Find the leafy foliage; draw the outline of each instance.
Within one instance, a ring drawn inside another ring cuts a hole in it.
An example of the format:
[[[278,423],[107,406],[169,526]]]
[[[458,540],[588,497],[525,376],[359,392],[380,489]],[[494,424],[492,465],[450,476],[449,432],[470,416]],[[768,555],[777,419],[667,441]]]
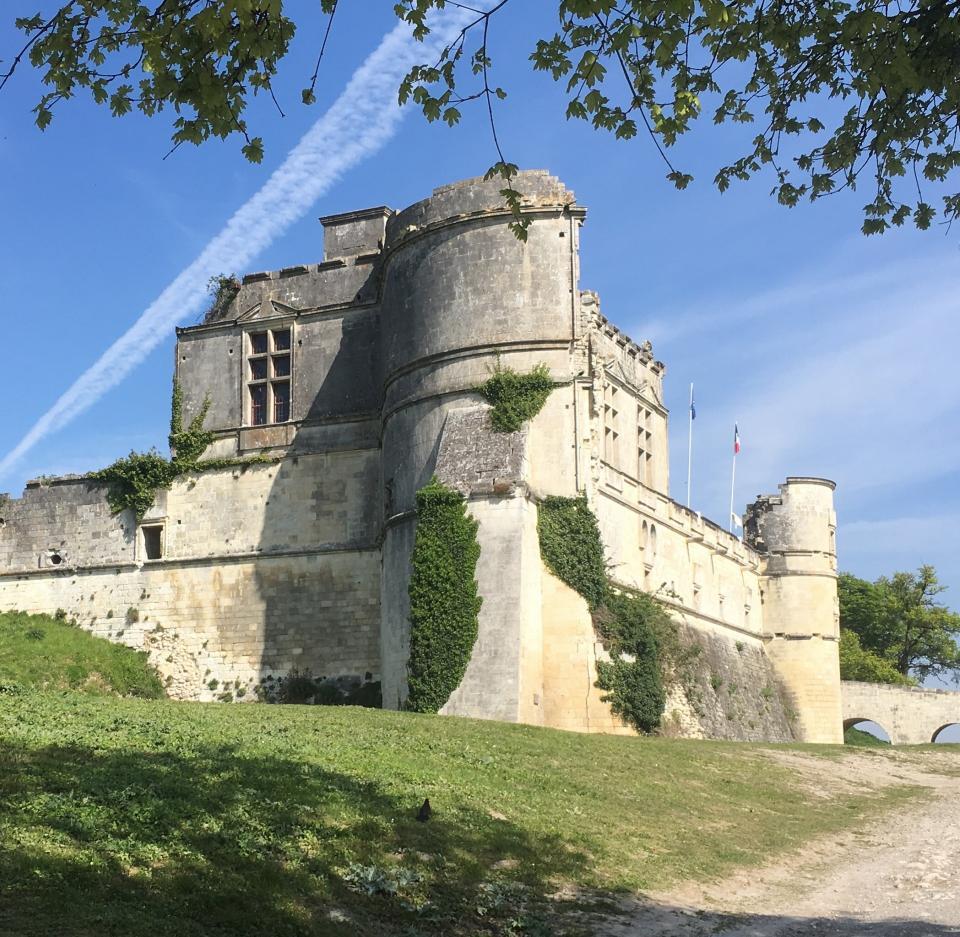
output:
[[[652,732],[660,725],[666,699],[661,666],[660,644],[657,638],[657,629],[672,625],[664,608],[647,594],[627,594],[610,591],[605,605],[594,614],[595,626],[612,660],[597,662],[598,678],[597,685],[607,693],[603,700],[610,702],[612,711],[640,731]]]
[[[915,685],[916,681],[898,672],[892,663],[877,654],[862,647],[857,633],[846,628],[841,628],[839,647],[840,671],[841,679],[867,682],[904,685]]]
[[[590,509],[584,496],[577,498],[548,496],[538,506],[538,532],[541,554],[548,568],[560,579],[586,599],[592,610],[604,604],[608,595],[608,588],[602,541],[596,517]]]
[[[157,491],[168,488],[176,476],[174,463],[162,456],[154,448],[145,453],[131,452],[127,457],[118,459],[108,467],[88,474],[88,479],[108,485],[107,500],[114,514],[130,509],[137,520],[141,519],[153,504]]]
[[[610,657],[611,661],[599,661],[597,686],[608,694],[602,698],[611,704],[611,709],[640,732],[651,732],[659,726],[665,704],[664,673],[671,675],[687,662],[680,644],[675,624],[661,604],[648,594],[631,593],[615,588],[606,575],[603,546],[598,524],[584,497],[574,498],[551,496],[540,503],[538,511],[538,532],[541,554],[550,571],[585,598],[591,610],[595,629]]]
[[[349,705],[382,708],[381,683],[369,681],[355,686],[345,691],[335,683],[322,677],[316,679],[309,670],[292,668],[287,674],[278,678],[264,677],[256,688],[257,698],[266,703],[288,704]]]
[[[514,432],[520,429],[523,423],[535,417],[543,407],[556,384],[552,379],[548,367],[543,364],[536,365],[530,373],[522,374],[508,367],[503,367],[498,363],[489,379],[476,389],[492,406],[491,421],[497,432]]]
[[[183,430],[183,408],[182,391],[176,379],[173,384],[169,444],[174,457],[168,460],[153,449],[145,453],[131,452],[129,456],[117,460],[106,468],[90,473],[87,477],[92,481],[108,485],[107,501],[115,514],[129,509],[139,521],[154,503],[158,491],[168,488],[178,476],[202,467],[220,467],[220,465],[200,463],[199,458],[214,439],[213,433],[202,428],[210,407],[210,401],[207,397],[187,428]]]
[[[567,97],[566,115],[627,140],[646,131],[667,167],[667,179],[681,190],[694,178],[673,163],[667,152],[706,115],[715,123],[756,124],[740,157],[719,167],[713,182],[719,190],[764,171],[774,178],[772,193],[786,207],[856,187],[863,178],[871,188],[862,228],[865,234],[879,233],[910,220],[919,228],[928,228],[937,212],[923,187],[935,187],[946,222],[960,217],[960,193],[942,192],[941,185],[960,168],[960,87],[955,79],[955,50],[960,40],[959,0],[892,2],[768,4],[760,0],[736,3],[719,0],[630,0],[616,5],[606,0],[559,0],[559,30],[538,40],[530,58],[534,68],[563,83]],[[429,118],[456,122],[463,102],[505,97],[506,92],[489,84],[488,19],[503,6],[502,2],[468,26],[435,67],[423,66],[410,72],[404,89]],[[404,0],[397,11],[424,31],[423,16],[444,0]],[[483,86],[461,92],[460,64],[466,58],[475,76],[482,62]],[[466,36],[475,27],[482,32],[472,55],[465,55]]]
[[[56,105],[86,90],[95,103],[106,105],[117,118],[137,110],[150,117],[169,107],[175,112],[172,139],[174,149],[185,143],[199,144],[213,137],[223,139],[238,133],[244,140],[243,153],[252,163],[263,160],[263,140],[250,136],[243,116],[249,94],[271,93],[272,81],[295,33],[295,23],[283,14],[281,0],[220,0],[199,4],[193,0],[167,0],[149,5],[137,0],[87,0],[63,3],[51,17],[40,14],[16,18],[16,26],[26,34],[27,42],[0,80],[0,87],[13,73],[24,54],[42,74],[46,90],[34,109],[40,130],[50,125]],[[321,0],[320,7],[329,13],[335,0]]]
[[[17,612],[0,613],[0,684],[10,687],[62,690],[73,689],[89,695],[114,695],[159,698],[164,696],[162,681],[156,672],[147,662],[146,654],[89,634],[67,619]]]
[[[960,679],[960,616],[936,600],[943,591],[933,566],[924,565],[916,573],[898,572],[871,582],[843,573],[838,580],[841,629],[855,633],[863,650],[885,661],[900,675],[917,677],[921,682],[929,676],[952,676],[954,680]]]
[[[203,324],[215,322],[225,317],[233,301],[240,292],[241,284],[238,278],[234,275],[221,275],[212,276],[208,284],[208,290],[213,297],[210,305],[203,317]]]
[[[774,4],[720,0],[559,0],[541,6],[542,23],[530,59],[533,68],[565,86],[567,118],[585,121],[626,141],[645,132],[665,164],[669,181],[683,190],[694,178],[668,156],[668,150],[705,118],[745,127],[739,156],[719,166],[713,181],[719,190],[763,172],[773,179],[772,194],[786,207],[856,187],[865,179],[870,188],[861,230],[871,235],[908,222],[927,229],[939,211],[947,222],[960,216],[960,193],[950,191],[959,167],[960,85],[956,80],[956,49],[960,41],[960,0],[923,0]],[[136,110],[150,117],[169,107],[174,111],[173,146],[240,134],[247,159],[262,161],[263,140],[249,134],[244,114],[249,94],[268,93],[296,29],[279,0],[165,0],[149,4],[136,0],[86,0],[64,4],[52,15],[22,16],[15,21],[27,41],[0,78],[2,88],[26,57],[47,86],[35,109],[37,126],[47,127],[58,104],[85,91],[118,117]],[[399,100],[415,102],[429,121],[460,122],[464,106],[478,102],[489,122],[496,158],[487,175],[504,180],[502,192],[515,235],[525,241],[530,219],[522,214],[522,194],[514,186],[518,167],[506,159],[495,127],[494,108],[508,93],[494,81],[490,43],[491,21],[509,2],[502,0],[475,14],[437,60],[412,67],[399,88]],[[446,0],[398,0],[393,9],[421,41],[429,35],[428,15]],[[323,56],[338,0],[320,0],[319,12],[329,17],[313,78],[301,94],[304,104],[314,104],[319,61]]]
[[[419,712],[437,712],[460,683],[466,670],[478,632],[478,617],[482,599],[478,596],[475,572],[480,553],[476,521],[468,516],[464,496],[433,478],[417,495],[417,525],[409,587],[411,632],[408,671],[409,695],[406,708]]]
[[[844,744],[857,747],[878,748],[890,747],[890,743],[879,738],[871,733],[858,729],[854,726],[850,726],[844,730]]]
[[[183,403],[182,390],[177,380],[173,381],[170,432],[168,442],[173,455],[173,462],[178,474],[193,468],[214,438],[214,433],[202,429],[211,405],[210,397],[205,397],[198,412],[191,420],[185,431],[183,427]]]

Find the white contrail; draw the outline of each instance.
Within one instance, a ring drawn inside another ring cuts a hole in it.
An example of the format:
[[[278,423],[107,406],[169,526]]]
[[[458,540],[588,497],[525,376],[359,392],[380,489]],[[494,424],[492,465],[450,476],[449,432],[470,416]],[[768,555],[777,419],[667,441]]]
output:
[[[395,132],[404,112],[396,103],[397,87],[412,65],[435,58],[469,19],[465,10],[454,10],[437,19],[425,43],[413,41],[409,25],[397,24],[352,76],[342,94],[306,134],[259,191],[236,212],[191,265],[182,271],[147,309],[127,332],[114,342],[89,369],[82,374],[0,462],[0,477],[7,473],[38,441],[67,424],[115,386],[165,338],[173,326],[198,311],[207,300],[209,278],[225,271],[241,269],[311,208],[309,207],[349,169],[381,148]]]

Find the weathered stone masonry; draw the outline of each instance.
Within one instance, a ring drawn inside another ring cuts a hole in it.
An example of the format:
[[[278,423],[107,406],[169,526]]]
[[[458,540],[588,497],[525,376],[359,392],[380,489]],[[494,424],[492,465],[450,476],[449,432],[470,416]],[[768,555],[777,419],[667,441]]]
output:
[[[695,701],[675,690],[666,721],[684,734],[836,741],[841,733],[832,483],[796,477],[748,509],[745,543],[670,499],[662,364],[602,316],[597,295],[579,289],[579,236],[586,213],[563,183],[543,172],[526,172],[517,182],[533,224],[525,244],[514,239],[496,184],[474,180],[447,186],[402,212],[379,208],[324,218],[324,256],[320,262],[245,277],[239,294],[218,320],[178,330],[176,369],[188,421],[210,397],[206,427],[216,434],[206,458],[270,455],[276,462],[193,473],[176,481],[139,524],[129,515],[111,516],[102,491],[79,477],[29,485],[22,498],[5,503],[0,531],[0,607],[65,612],[96,633],[147,649],[177,696],[216,700],[227,689],[248,698],[252,683],[295,667],[348,682],[381,680],[385,706],[402,705],[409,634],[407,585],[415,525],[415,493],[434,474],[464,492],[479,526],[480,633],[466,675],[444,711],[587,731],[623,731],[593,685],[600,648],[584,601],[544,569],[536,537],[536,503],[542,495],[586,495],[599,520],[615,580],[660,595],[706,647],[709,668],[753,695]],[[476,388],[498,363],[524,372],[543,362],[559,385],[542,411],[517,434],[495,434]]]

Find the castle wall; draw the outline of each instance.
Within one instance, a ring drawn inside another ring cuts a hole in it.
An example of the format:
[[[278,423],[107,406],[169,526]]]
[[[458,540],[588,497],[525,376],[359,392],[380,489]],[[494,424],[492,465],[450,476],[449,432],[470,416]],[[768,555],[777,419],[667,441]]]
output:
[[[682,614],[685,620],[704,629],[721,629],[736,637],[762,637],[760,598],[760,559],[754,551],[736,537],[661,494],[626,483],[618,488],[605,482],[598,486],[595,507],[614,580],[628,587],[649,592]]]
[[[135,559],[136,526],[130,516],[113,517],[104,496],[104,491],[79,478],[67,478],[50,485],[35,481],[28,484],[21,499],[7,499],[2,506],[3,522],[0,526],[0,574],[69,568],[79,564],[92,565],[131,562]]]
[[[798,737],[798,715],[790,695],[768,655],[763,641],[694,619],[690,624],[681,624],[681,639],[688,645],[700,649],[695,664],[669,688],[662,723],[664,734],[687,737],[751,741],[791,741]],[[679,615],[681,622],[686,621],[687,615]]]
[[[557,578],[541,563],[543,657],[542,670],[543,725],[573,731],[631,735],[635,732],[611,712],[609,705],[602,701],[603,692],[597,686],[597,660],[610,660],[596,634],[587,602],[571,588]]]
[[[589,449],[593,476],[606,475],[608,484],[619,487],[624,484],[645,487],[665,495],[669,493],[669,460],[668,415],[663,402],[663,383],[664,365],[653,358],[651,344],[638,345],[601,315],[597,294],[582,292],[579,310],[579,351],[587,378],[583,388],[588,391]]]
[[[231,560],[215,558],[195,562],[167,561],[23,576],[0,583],[0,611],[27,609],[52,615],[61,608],[86,631],[150,653],[150,661],[166,681],[168,693],[176,698],[213,700],[238,682],[249,699],[263,676],[283,676],[293,667],[317,676],[358,681],[379,676],[379,551],[349,551]]]
[[[476,496],[469,501],[469,513],[478,521],[481,550],[477,568],[478,593],[484,598],[478,618],[478,636],[463,680],[442,709],[442,713],[508,721],[542,722],[534,696],[540,691],[539,685],[531,686],[529,668],[537,669],[543,645],[539,633],[540,613],[538,571],[531,560],[539,560],[536,532],[536,507],[521,494],[511,496]]]
[[[161,492],[139,528],[127,511],[112,517],[103,489],[80,479],[28,489],[23,499],[7,502],[0,534],[0,554],[9,558],[0,577],[0,610],[63,611],[87,631],[146,650],[174,695],[210,700],[238,681],[249,693],[263,676],[284,674],[294,667],[320,676],[359,679],[379,677],[379,506],[367,496],[380,474],[376,451],[352,451],[290,458],[276,464],[195,473],[177,480],[169,491]],[[163,558],[147,560],[142,527],[162,525]],[[58,550],[63,562],[54,567],[47,558],[48,545]]]

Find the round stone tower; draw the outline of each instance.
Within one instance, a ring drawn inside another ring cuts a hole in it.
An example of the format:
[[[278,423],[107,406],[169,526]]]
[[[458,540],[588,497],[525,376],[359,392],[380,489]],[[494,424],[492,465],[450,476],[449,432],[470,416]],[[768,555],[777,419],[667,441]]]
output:
[[[500,440],[478,438],[486,424],[477,418],[486,405],[476,391],[498,363],[524,373],[543,362],[557,381],[571,381],[571,348],[577,327],[577,242],[583,211],[563,183],[543,171],[522,172],[513,183],[523,196],[523,212],[534,220],[523,243],[510,231],[511,216],[500,193],[502,183],[476,179],[438,188],[433,196],[393,215],[387,223],[381,263],[381,325],[384,392],[381,420],[384,511],[382,598],[382,679],[384,706],[395,708],[405,699],[409,635],[407,586],[415,526],[415,495],[435,473],[464,492],[480,525],[481,557],[477,575],[483,601],[478,647],[470,666],[490,672],[470,673],[449,704],[450,710],[512,721],[537,719],[521,709],[533,694],[520,687],[523,647],[537,644],[535,636],[524,637],[525,601],[524,575],[528,565],[540,577],[535,535],[535,507],[524,497],[504,495],[504,490],[525,488],[529,476],[524,443],[519,443],[518,469],[508,478],[456,478],[456,451],[462,452],[461,466],[481,465]],[[553,489],[574,494],[574,454],[560,432],[537,450],[559,478]],[[447,478],[437,465],[444,451],[455,453],[447,461]],[[547,405],[566,413],[557,393]],[[483,458],[469,458],[471,444]]]
[[[788,704],[795,714],[794,727],[801,741],[837,744],[843,741],[839,655],[839,625],[835,539],[836,519],[833,503],[834,482],[821,478],[789,476],[776,495],[761,496],[747,508],[745,519],[745,540],[765,557],[761,583],[763,626],[766,649],[790,697]]]

